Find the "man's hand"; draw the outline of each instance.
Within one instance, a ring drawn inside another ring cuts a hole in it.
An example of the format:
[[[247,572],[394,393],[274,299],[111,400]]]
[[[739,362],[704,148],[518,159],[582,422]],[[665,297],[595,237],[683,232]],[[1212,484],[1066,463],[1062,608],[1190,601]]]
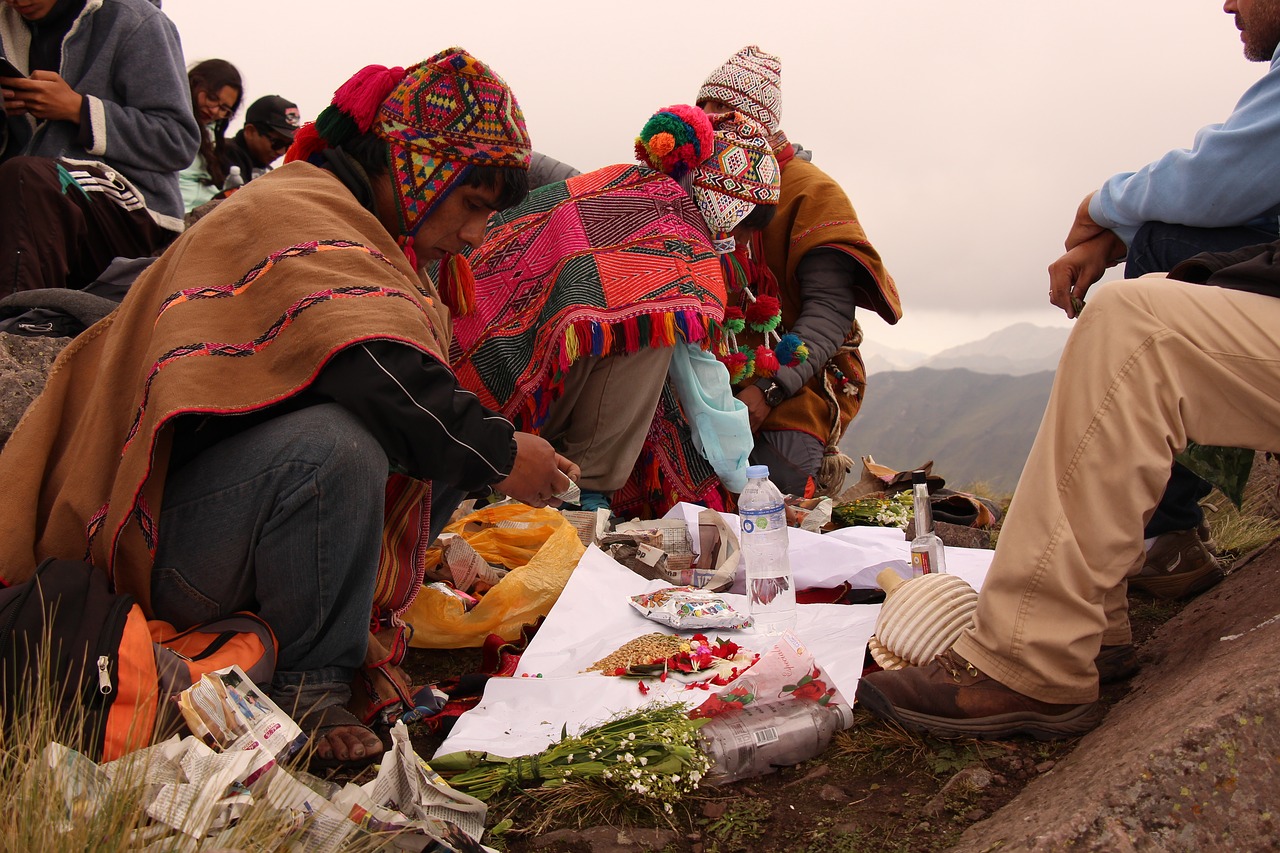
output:
[[[758,386],[752,384],[741,390],[736,396],[747,407],[751,429],[753,433],[757,432],[764,421],[773,409],[765,402],[763,393]]]
[[[79,124],[83,98],[71,88],[59,74],[51,71],[37,70],[28,78],[0,78],[0,90],[3,94],[5,111],[11,116],[29,114],[39,120],[61,120]]]
[[[576,482],[581,476],[579,466],[556,453],[550,444],[541,437],[526,433],[518,432],[514,435],[517,445],[516,459],[510,474],[494,486],[501,493],[534,507],[558,506],[562,503],[555,495],[567,489],[571,481]]]
[[[1111,231],[1105,229],[1102,233],[1070,250],[1050,265],[1048,269],[1050,281],[1049,302],[1063,310],[1069,318],[1075,318],[1091,285],[1099,280],[1107,268],[1115,264],[1125,256],[1126,247],[1122,240]]]
[[[1083,200],[1078,207],[1075,218],[1065,241],[1065,249],[1069,251],[1101,234],[1107,230],[1094,221],[1089,212],[1089,205],[1095,193],[1090,193]]]

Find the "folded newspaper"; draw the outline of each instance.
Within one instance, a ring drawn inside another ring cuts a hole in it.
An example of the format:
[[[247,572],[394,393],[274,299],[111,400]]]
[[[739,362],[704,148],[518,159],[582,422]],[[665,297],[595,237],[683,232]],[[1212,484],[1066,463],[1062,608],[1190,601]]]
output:
[[[65,807],[52,828],[58,832],[100,809],[112,798],[135,797],[144,802],[147,818],[129,837],[129,848],[150,851],[213,849],[288,849],[320,853],[337,853],[363,837],[392,837],[390,849],[428,849],[458,853],[493,852],[480,843],[487,811],[485,803],[451,788],[414,751],[403,722],[391,728],[392,748],[383,755],[375,780],[359,786],[348,782],[343,788],[286,765],[306,741],[301,731],[237,666],[209,674],[178,697],[179,707],[195,736],[173,738],[101,766],[60,744],[50,743],[44,753]]]

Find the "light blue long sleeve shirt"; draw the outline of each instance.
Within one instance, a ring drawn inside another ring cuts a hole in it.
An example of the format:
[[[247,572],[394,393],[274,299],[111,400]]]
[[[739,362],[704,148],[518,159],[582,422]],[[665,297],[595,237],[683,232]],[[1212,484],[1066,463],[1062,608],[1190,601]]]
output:
[[[1109,178],[1090,201],[1089,215],[1100,225],[1115,232],[1128,245],[1142,224],[1153,221],[1199,227],[1232,227],[1266,219],[1274,226],[1280,209],[1280,47],[1276,48],[1268,73],[1246,91],[1226,121],[1199,129],[1191,149],[1175,149],[1135,172],[1120,173]]]

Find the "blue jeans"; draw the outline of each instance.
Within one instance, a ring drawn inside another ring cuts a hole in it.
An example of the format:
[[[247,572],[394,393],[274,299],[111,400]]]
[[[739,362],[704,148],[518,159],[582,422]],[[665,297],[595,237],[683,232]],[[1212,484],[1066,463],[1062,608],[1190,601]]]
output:
[[[1140,228],[1129,247],[1125,268],[1125,278],[1135,278],[1153,272],[1168,272],[1179,263],[1202,252],[1229,252],[1251,245],[1274,242],[1279,234],[1274,218],[1269,226],[1254,225],[1220,228],[1195,227],[1157,222],[1146,223]],[[1211,491],[1213,486],[1176,461],[1172,466],[1170,480],[1154,514],[1147,523],[1144,534],[1148,538],[1174,531],[1195,528],[1203,519],[1203,512],[1198,501]]]
[[[365,655],[383,524],[384,493],[389,464],[383,450],[355,416],[337,404],[324,404],[281,415],[214,444],[167,477],[151,591],[154,615],[181,628],[245,609],[258,613],[274,630],[280,647],[272,695],[296,700],[305,683],[306,705],[326,694],[343,700]]]
[[[1274,242],[1279,233],[1274,218],[1269,226],[1251,225],[1221,228],[1204,228],[1156,222],[1145,223],[1136,234],[1128,249],[1124,278],[1135,278],[1152,272],[1168,272],[1179,263],[1203,252],[1229,252],[1251,245]]]

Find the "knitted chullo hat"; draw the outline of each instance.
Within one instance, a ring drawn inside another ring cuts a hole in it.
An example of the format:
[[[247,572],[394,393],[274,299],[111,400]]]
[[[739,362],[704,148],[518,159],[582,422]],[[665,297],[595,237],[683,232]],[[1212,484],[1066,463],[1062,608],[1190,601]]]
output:
[[[693,170],[693,197],[717,240],[717,250],[733,251],[733,240],[729,233],[759,205],[777,205],[780,197],[781,170],[763,128],[740,113],[712,116],[714,146],[711,155]]]
[[[778,130],[781,112],[781,70],[780,59],[752,45],[744,48],[733,55],[724,65],[712,72],[704,82],[697,95],[696,102],[699,106],[710,100],[723,102],[757,122],[769,136]]]
[[[529,167],[532,146],[521,109],[507,84],[486,65],[460,48],[452,47],[408,69],[366,66],[338,89],[330,106],[321,112],[315,123],[300,128],[285,160],[307,159],[326,147],[337,146],[361,134],[372,132],[387,143],[390,173],[397,198],[402,233],[411,238],[434,207],[442,201],[471,166]]]

